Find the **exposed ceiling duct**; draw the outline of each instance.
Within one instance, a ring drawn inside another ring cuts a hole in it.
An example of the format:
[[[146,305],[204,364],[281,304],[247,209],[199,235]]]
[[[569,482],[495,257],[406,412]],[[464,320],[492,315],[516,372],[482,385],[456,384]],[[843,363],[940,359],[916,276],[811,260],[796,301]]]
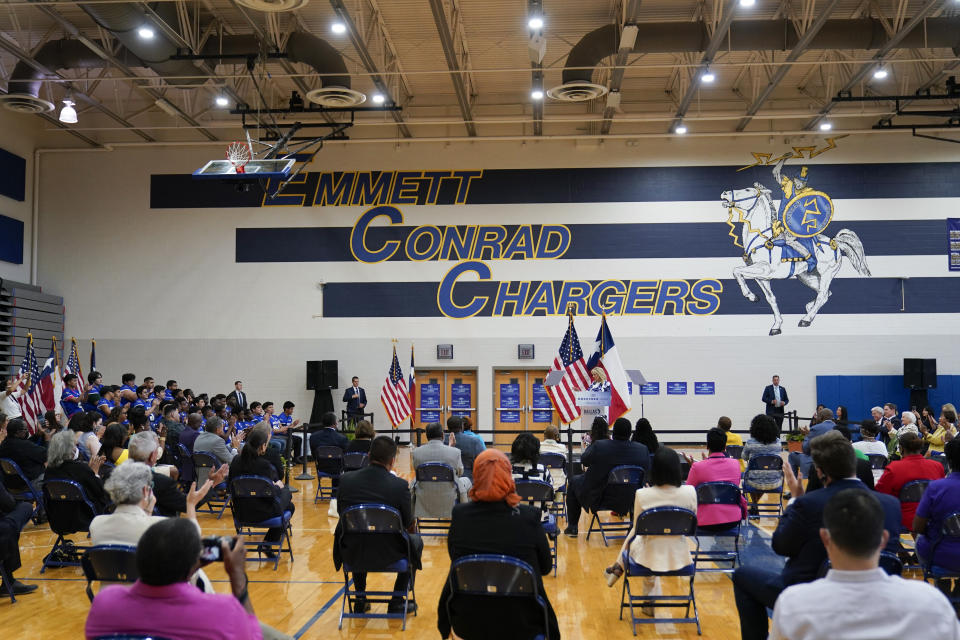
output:
[[[140,5],[103,3],[80,5],[96,22],[115,36],[125,49],[119,56],[126,57],[127,65],[146,67],[180,87],[198,86],[207,82],[193,60],[171,59],[182,51],[158,29],[150,39],[140,37],[137,32],[141,27],[152,25],[153,21]],[[341,54],[328,43],[307,33],[295,32],[289,36],[284,53],[289,61],[309,65],[320,75],[321,87],[310,92],[307,97],[315,103],[335,107],[351,106],[365,102],[365,95],[352,89],[349,74]],[[38,97],[40,86],[46,76],[30,65],[19,62],[11,75],[9,82],[9,95],[0,97],[4,107],[15,111],[33,113],[49,111],[55,107],[49,102]],[[77,40],[65,39],[45,44],[35,57],[48,69],[101,68],[110,64]],[[254,35],[238,35],[209,40],[201,53],[206,56],[237,54],[255,55],[265,47]],[[175,7],[171,1],[153,5],[155,13],[169,24],[176,24]]]
[[[593,69],[606,57],[616,55],[620,47],[620,28],[615,24],[608,24],[587,34],[570,50],[562,75],[562,84],[547,92],[552,98],[570,101],[584,101],[603,95],[606,89],[592,82]],[[710,34],[704,21],[694,22],[636,23],[637,32],[632,54],[702,52],[710,41]],[[732,23],[723,48],[730,51],[785,51],[793,49],[801,38],[790,20],[739,20]],[[872,50],[881,48],[891,39],[880,20],[871,18],[828,20],[808,45],[808,49]],[[911,32],[898,44],[896,48],[950,48],[960,51],[960,18],[952,17],[929,18]]]

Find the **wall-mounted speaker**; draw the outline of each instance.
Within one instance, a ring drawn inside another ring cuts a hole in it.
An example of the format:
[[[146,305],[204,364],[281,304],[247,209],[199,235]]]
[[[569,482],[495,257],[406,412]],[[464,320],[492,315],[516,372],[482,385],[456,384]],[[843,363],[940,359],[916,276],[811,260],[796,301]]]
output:
[[[905,388],[912,389],[928,389],[937,387],[936,359],[905,358],[904,363],[903,374],[904,378],[903,383]]]

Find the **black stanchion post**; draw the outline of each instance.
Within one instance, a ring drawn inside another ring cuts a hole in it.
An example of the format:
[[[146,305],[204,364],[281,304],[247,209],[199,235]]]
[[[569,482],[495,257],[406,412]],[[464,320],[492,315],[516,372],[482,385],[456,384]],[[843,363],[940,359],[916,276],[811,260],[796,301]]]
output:
[[[290,483],[290,469],[292,465],[293,454],[292,443],[292,437],[289,431],[285,434],[286,438],[286,457],[284,466],[285,468],[285,478],[284,483],[289,489],[291,493],[299,492],[299,488],[293,487]]]
[[[312,480],[313,476],[307,471],[307,464],[308,454],[310,453],[309,442],[308,424],[304,423],[301,428],[303,435],[303,442],[304,450],[302,458],[302,471],[299,475],[295,476],[295,479],[300,480]]]

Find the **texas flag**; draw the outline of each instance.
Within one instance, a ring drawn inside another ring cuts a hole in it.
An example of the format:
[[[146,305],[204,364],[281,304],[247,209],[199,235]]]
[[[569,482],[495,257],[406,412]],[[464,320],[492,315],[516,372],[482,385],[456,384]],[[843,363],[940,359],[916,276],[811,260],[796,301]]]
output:
[[[587,364],[587,372],[598,366],[605,371],[607,379],[610,384],[611,398],[608,421],[609,425],[631,409],[631,399],[628,387],[628,379],[604,315],[601,322],[601,326],[596,339],[594,351]]]

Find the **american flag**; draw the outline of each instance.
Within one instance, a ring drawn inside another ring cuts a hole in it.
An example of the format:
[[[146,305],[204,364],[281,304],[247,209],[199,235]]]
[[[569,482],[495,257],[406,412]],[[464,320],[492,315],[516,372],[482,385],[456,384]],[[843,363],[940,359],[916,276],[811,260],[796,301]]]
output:
[[[37,383],[40,378],[40,370],[34,350],[32,336],[30,336],[26,352],[24,356],[16,382],[21,392],[17,399],[22,413],[31,433],[37,432],[39,421],[43,414],[44,408],[39,387]]]
[[[411,409],[411,414],[414,422],[416,418],[415,410],[416,406],[416,384],[414,358],[414,348],[411,344],[411,352],[410,371],[408,389],[409,405]]]
[[[572,313],[569,317],[568,328],[559,348],[559,356],[554,359],[552,371],[564,371],[565,375],[558,384],[547,389],[554,406],[560,416],[561,422],[568,423],[578,418],[581,414],[580,408],[575,403],[574,392],[588,389],[590,385],[590,380],[579,339],[574,326]]]
[[[80,388],[81,390],[86,382],[81,369],[77,343],[75,338],[72,338],[72,342],[71,353],[64,367],[64,377],[69,374],[74,374],[78,376]]]
[[[411,408],[407,386],[397,357],[396,346],[393,350],[392,363],[380,395],[381,402],[394,428],[410,416]]]

